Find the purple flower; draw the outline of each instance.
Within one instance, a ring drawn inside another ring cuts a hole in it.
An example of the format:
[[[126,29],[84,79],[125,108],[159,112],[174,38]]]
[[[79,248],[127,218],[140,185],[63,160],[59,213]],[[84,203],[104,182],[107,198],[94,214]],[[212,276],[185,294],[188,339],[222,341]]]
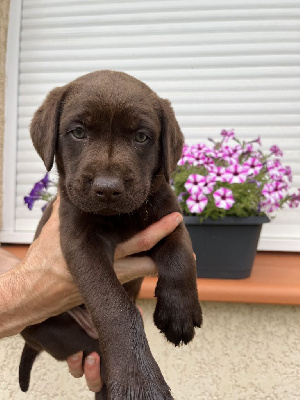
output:
[[[283,152],[282,151],[277,145],[272,145],[270,149],[271,153],[278,157],[278,156],[281,157],[283,156]]]
[[[228,167],[223,177],[226,182],[231,183],[243,183],[246,181],[249,169],[248,167],[242,166],[238,164],[235,164]]]
[[[49,185],[49,184],[51,181],[49,178],[49,173],[47,172],[44,177],[40,182],[45,186],[43,187],[47,189]]]
[[[24,202],[27,206],[29,210],[32,210],[33,206],[35,201],[39,199],[32,196],[28,195],[30,196],[25,196],[24,198]]]
[[[181,202],[183,201],[184,194],[185,195],[189,193],[187,192],[181,192],[178,196],[178,201]]]
[[[193,213],[201,213],[205,208],[207,204],[208,200],[202,193],[195,193],[197,194],[192,194],[186,201],[186,203],[190,212]]]
[[[235,203],[232,192],[231,190],[223,187],[222,187],[213,193],[213,198],[214,196],[215,203],[218,208],[222,208],[226,210],[229,210],[233,205]]]
[[[256,175],[260,172],[262,168],[262,164],[260,162],[257,158],[251,157],[244,163],[244,167],[248,168],[248,175]]]
[[[29,194],[29,195],[24,197],[24,202],[27,206],[29,210],[32,210],[34,203],[38,200],[42,199],[42,196],[46,194],[46,190],[48,187],[50,182],[49,175],[50,174],[46,173],[43,179],[35,183],[32,189]]]

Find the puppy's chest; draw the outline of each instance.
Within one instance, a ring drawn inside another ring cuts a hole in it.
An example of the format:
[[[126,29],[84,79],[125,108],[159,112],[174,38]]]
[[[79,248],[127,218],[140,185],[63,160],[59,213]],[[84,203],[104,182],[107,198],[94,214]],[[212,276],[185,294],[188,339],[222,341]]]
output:
[[[121,216],[122,217],[113,218],[109,221],[101,221],[96,225],[95,230],[100,238],[104,236],[106,239],[110,239],[117,243],[123,242],[129,239],[136,234],[141,231],[148,227],[151,223],[156,222],[152,219],[148,218],[140,218],[140,216],[131,217]]]

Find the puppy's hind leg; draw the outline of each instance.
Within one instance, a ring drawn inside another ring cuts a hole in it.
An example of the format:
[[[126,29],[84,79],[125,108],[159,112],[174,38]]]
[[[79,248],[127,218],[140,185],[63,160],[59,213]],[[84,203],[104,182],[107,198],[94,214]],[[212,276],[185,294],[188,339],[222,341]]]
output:
[[[23,392],[27,392],[29,386],[31,369],[36,358],[40,352],[36,350],[31,347],[26,343],[25,344],[23,350],[19,367],[19,383],[20,387]]]

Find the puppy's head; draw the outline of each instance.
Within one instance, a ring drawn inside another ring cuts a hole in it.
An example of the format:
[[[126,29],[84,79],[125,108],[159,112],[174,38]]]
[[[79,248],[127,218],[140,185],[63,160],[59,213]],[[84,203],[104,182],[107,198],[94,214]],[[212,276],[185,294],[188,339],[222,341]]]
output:
[[[104,215],[111,215],[131,212],[141,206],[148,197],[153,179],[158,175],[163,175],[167,181],[182,153],[183,137],[169,102],[160,98],[145,84],[124,73],[108,71],[99,71],[81,77],[65,86],[57,88],[51,91],[44,102],[34,115],[30,130],[33,143],[48,171],[52,168],[55,156],[60,178],[60,186],[67,194],[70,201],[83,211]]]

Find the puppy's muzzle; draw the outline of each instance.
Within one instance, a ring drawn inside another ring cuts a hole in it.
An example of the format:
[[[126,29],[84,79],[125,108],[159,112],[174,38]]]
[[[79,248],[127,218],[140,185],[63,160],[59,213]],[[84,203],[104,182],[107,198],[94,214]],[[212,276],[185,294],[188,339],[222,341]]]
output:
[[[124,187],[123,180],[117,177],[113,177],[99,176],[101,177],[96,177],[93,181],[91,190],[96,194],[99,201],[107,203],[116,201],[120,198],[124,191]]]

